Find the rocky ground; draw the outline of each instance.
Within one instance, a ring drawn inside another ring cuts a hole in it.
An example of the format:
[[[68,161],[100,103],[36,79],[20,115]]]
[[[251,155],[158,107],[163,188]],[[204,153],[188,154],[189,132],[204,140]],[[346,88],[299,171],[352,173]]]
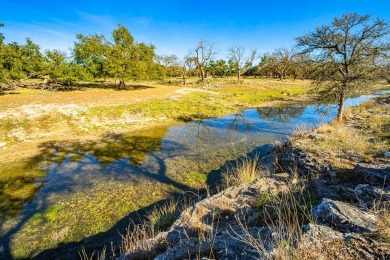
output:
[[[231,187],[200,201],[183,211],[179,217],[165,232],[135,241],[119,259],[142,259],[146,258],[165,259],[248,259],[252,258],[273,259],[390,259],[390,235],[389,231],[390,219],[390,157],[386,157],[383,152],[383,147],[389,149],[387,137],[380,136],[373,144],[381,144],[382,150],[371,156],[364,154],[353,154],[346,145],[338,155],[344,161],[336,160],[331,147],[323,148],[316,142],[332,136],[324,136],[323,128],[294,138],[290,142],[277,146],[274,152],[261,160],[261,170],[257,179],[252,183]],[[354,110],[344,126],[349,133],[364,128],[364,112],[369,119],[371,108],[373,113],[379,109],[378,115],[385,119],[380,122],[384,132],[388,131],[390,96],[376,101],[362,113]]]

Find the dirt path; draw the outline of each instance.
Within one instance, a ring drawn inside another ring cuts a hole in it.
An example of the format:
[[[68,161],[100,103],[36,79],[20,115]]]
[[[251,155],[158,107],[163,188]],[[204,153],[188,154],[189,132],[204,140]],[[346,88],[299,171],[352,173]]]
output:
[[[73,104],[82,106],[95,105],[114,105],[126,104],[158,97],[164,98],[165,97],[180,94],[184,94],[177,90],[184,89],[177,86],[171,86],[158,85],[132,90],[122,90],[122,91],[110,89],[89,89],[65,92],[59,92],[45,91],[30,89],[18,89],[12,92],[14,94],[6,94],[0,97],[0,111],[16,108],[25,105],[36,105],[57,104],[61,105],[66,104]]]

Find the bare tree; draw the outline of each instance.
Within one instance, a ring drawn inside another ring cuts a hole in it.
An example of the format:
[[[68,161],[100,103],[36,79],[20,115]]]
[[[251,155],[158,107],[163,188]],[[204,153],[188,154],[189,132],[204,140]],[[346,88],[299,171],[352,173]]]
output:
[[[278,74],[280,80],[282,81],[286,76],[289,71],[290,71],[294,64],[293,60],[297,53],[295,49],[293,48],[278,48],[273,52],[272,57],[270,60],[276,73]]]
[[[297,38],[298,46],[302,48],[303,52],[312,54],[318,65],[314,74],[316,90],[320,98],[332,101],[338,100],[338,113],[337,117],[338,121],[342,121],[343,117],[344,103],[347,96],[352,94],[363,87],[368,87],[377,74],[375,72],[377,68],[376,63],[390,48],[389,41],[384,41],[384,37],[390,33],[389,22],[379,19],[371,21],[370,15],[361,16],[354,13],[352,14],[345,14],[340,18],[335,18],[330,25],[318,27],[315,31]]]
[[[199,42],[198,46],[195,48],[194,53],[193,59],[195,63],[196,67],[199,71],[200,72],[202,81],[206,80],[205,79],[205,67],[208,61],[210,61],[215,54],[217,53],[215,49],[215,44],[201,39]]]
[[[229,54],[229,58],[233,63],[235,67],[237,74],[237,80],[239,83],[241,76],[241,74],[250,69],[253,64],[254,60],[258,59],[257,58],[257,51],[256,49],[252,50],[251,51],[249,56],[245,57],[245,48],[240,46],[233,46],[228,49]]]

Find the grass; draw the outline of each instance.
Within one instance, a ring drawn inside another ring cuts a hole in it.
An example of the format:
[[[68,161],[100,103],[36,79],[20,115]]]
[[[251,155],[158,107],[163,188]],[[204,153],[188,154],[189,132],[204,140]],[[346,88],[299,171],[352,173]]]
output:
[[[268,242],[265,242],[261,237],[250,234],[247,224],[239,219],[236,220],[243,232],[243,236],[232,230],[231,234],[232,238],[236,239],[252,247],[258,253],[260,258],[266,259],[270,257],[267,248],[271,247],[274,248],[276,259],[298,259],[303,256],[300,254],[296,254],[296,245],[303,235],[303,225],[314,222],[311,212],[311,202],[307,198],[305,191],[305,183],[301,182],[297,183],[292,181],[287,184],[287,188],[275,194],[262,194],[257,204],[257,210],[261,210],[260,215],[261,223],[256,223],[257,226],[267,226],[270,228]]]
[[[388,107],[378,105],[375,100],[371,100],[360,106],[349,108],[346,112],[346,119],[344,124],[334,123],[328,125],[322,124],[312,133],[308,137],[308,132],[304,129],[298,129],[293,140],[294,146],[303,147],[321,159],[325,159],[331,164],[339,169],[349,169],[354,167],[356,160],[369,161],[374,159],[383,157],[385,152],[390,148],[390,135],[388,130],[390,127],[390,123]],[[311,144],[315,142],[315,147]]]
[[[255,158],[244,157],[237,160],[237,166],[228,168],[222,175],[222,181],[224,187],[229,187],[253,182],[256,178],[261,177],[261,171],[258,165],[259,159],[257,155]]]
[[[386,209],[382,209],[380,212],[376,211],[374,211],[378,216],[378,221],[379,219],[378,226],[378,232],[375,234],[378,235],[380,237],[383,242],[388,244],[389,246],[390,244],[390,209],[387,207]]]
[[[174,200],[170,200],[170,201],[160,206],[154,207],[152,211],[148,213],[147,218],[147,222],[156,232],[161,231],[165,231],[176,219],[176,218],[179,214],[181,208],[179,206],[179,202],[175,202]]]

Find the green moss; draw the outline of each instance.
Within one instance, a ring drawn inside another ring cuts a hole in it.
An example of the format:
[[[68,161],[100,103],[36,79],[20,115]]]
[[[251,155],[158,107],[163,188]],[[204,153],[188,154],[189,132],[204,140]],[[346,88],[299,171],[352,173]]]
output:
[[[207,180],[207,174],[202,173],[195,171],[189,171],[191,172],[186,172],[182,173],[177,177],[179,181],[180,182],[194,188],[204,188]]]

